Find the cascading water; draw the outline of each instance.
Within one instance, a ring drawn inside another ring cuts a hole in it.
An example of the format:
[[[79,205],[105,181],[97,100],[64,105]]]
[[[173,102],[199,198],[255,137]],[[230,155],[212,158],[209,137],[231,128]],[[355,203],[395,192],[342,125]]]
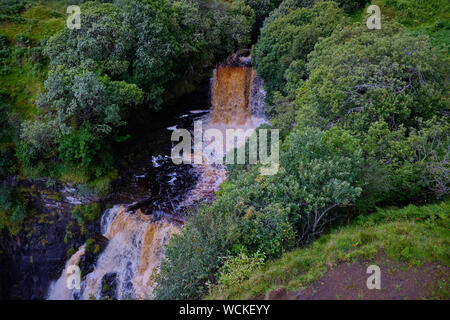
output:
[[[152,223],[152,216],[144,215],[140,209],[135,212],[127,212],[125,207],[117,205],[110,209],[106,210],[101,219],[101,229],[103,234],[109,241],[107,246],[99,257],[94,270],[83,279],[80,290],[68,289],[67,280],[71,273],[67,271],[70,266],[78,264],[81,256],[85,253],[85,246],[81,247],[68,261],[61,277],[50,289],[49,299],[89,299],[93,297],[101,299],[104,293],[105,279],[115,279],[115,295],[108,298],[129,299],[141,299],[152,298],[152,292],[154,285],[151,278],[154,272],[158,270],[159,264],[163,257],[163,248],[173,234],[179,231],[181,225],[161,220]]]
[[[181,214],[184,208],[193,206],[200,201],[212,201],[221,184],[227,177],[226,167],[221,164],[194,164],[193,168],[198,176],[197,182],[191,190],[179,196],[171,193],[178,173],[165,160],[169,161],[166,156],[152,158],[153,170],[165,171],[161,176],[168,180],[158,180],[162,190],[166,190],[166,198],[154,200],[163,218],[158,220],[153,216],[144,214],[141,210],[128,211],[129,206],[117,205],[105,211],[101,219],[101,231],[104,237],[108,239],[108,243],[98,258],[93,271],[83,277],[80,290],[68,289],[67,283],[68,271],[70,267],[79,263],[86,250],[84,245],[67,261],[61,277],[50,286],[48,299],[89,299],[93,297],[100,299],[105,296],[104,290],[105,284],[114,289],[113,297],[109,292],[109,298],[126,299],[137,299],[152,298],[154,285],[151,277],[157,272],[164,255],[164,248],[173,234],[178,233],[183,224],[165,218],[167,208],[172,208],[171,214]],[[180,119],[199,114],[204,124],[203,130],[215,128],[225,132],[226,129],[253,129],[264,123],[263,110],[265,94],[261,81],[250,66],[220,66],[214,70],[211,88],[211,96],[212,112],[202,116],[200,111],[192,110],[189,115],[182,115]],[[179,200],[174,207],[171,200],[171,207],[163,203],[175,198]],[[235,148],[224,143],[225,152]],[[173,130],[178,126],[172,126],[168,130]]]

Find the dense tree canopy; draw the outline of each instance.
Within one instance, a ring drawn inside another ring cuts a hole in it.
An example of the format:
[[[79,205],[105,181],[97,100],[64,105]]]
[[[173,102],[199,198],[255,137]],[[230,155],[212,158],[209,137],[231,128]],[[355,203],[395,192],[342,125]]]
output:
[[[448,127],[448,120],[436,122],[439,117],[446,117],[448,106],[448,57],[441,50],[433,49],[430,39],[425,36],[412,36],[405,33],[399,25],[386,23],[380,32],[373,32],[359,25],[338,28],[332,36],[319,42],[310,57],[308,68],[311,75],[308,81],[300,90],[296,103],[298,110],[298,122],[300,127],[311,126],[326,128],[337,126],[350,130],[355,136],[364,137],[366,153],[392,170],[391,183],[399,193],[415,194],[429,183],[422,168],[424,158],[414,156],[414,142],[417,138],[428,140],[434,135],[436,144],[425,147],[431,153],[444,157],[448,148],[448,133],[436,129]],[[427,139],[423,135],[431,135]],[[435,130],[430,131],[435,125]]]
[[[116,128],[125,124],[129,109],[147,107],[159,110],[167,97],[184,93],[178,84],[184,82],[193,82],[204,79],[205,71],[216,61],[224,58],[231,52],[248,44],[254,20],[254,11],[241,0],[226,2],[219,0],[186,0],[180,1],[158,0],[118,0],[104,3],[84,2],[81,6],[81,29],[64,29],[47,41],[44,51],[50,62],[48,78],[45,82],[46,92],[35,101],[40,111],[37,118],[23,123],[21,135],[22,140],[17,149],[18,158],[26,172],[40,174],[54,174],[60,169],[45,165],[44,162],[61,163],[63,168],[78,168],[88,177],[99,177],[105,174],[111,166],[110,145],[121,139]],[[38,167],[47,167],[50,171],[39,173]]]
[[[442,27],[433,27],[439,35],[432,40],[429,31],[408,30],[386,17],[381,30],[368,30],[364,20],[353,24],[345,13],[364,8],[366,1],[334,1],[285,0],[265,21],[260,37],[252,51],[253,62],[269,93],[267,110],[271,117],[273,127],[280,129],[283,139],[279,172],[273,176],[261,176],[255,166],[230,166],[230,181],[223,185],[216,201],[210,206],[201,208],[198,215],[190,220],[183,231],[170,242],[158,279],[157,299],[200,298],[217,279],[229,279],[244,275],[235,270],[224,275],[223,266],[232,261],[238,268],[251,257],[274,258],[296,245],[310,242],[344,214],[349,218],[355,214],[366,213],[378,206],[430,200],[449,194],[450,123],[449,114],[448,47],[440,39]],[[421,4],[417,10],[412,9],[408,16],[415,16],[428,23],[426,4]],[[431,6],[435,13],[442,9],[435,0]],[[390,9],[388,1],[380,1],[384,8]],[[393,7],[403,7],[399,1],[392,1]],[[225,262],[219,257],[228,256]],[[367,16],[361,11],[361,18]]]
[[[274,20],[266,25],[261,31],[261,35],[260,39],[253,49],[252,55],[255,67],[259,74],[266,80],[265,84],[270,96],[275,91],[284,91],[287,76],[292,79],[293,72],[301,75],[299,80],[306,79],[306,73],[302,75],[308,54],[313,50],[315,44],[319,38],[330,35],[336,25],[343,22],[345,18],[342,10],[338,8],[337,3],[328,1],[329,2],[320,2],[311,8],[299,8],[291,11],[286,15]]]
[[[302,132],[293,132],[286,141],[283,147],[280,172],[274,176],[261,176],[256,167],[252,166],[243,171],[239,171],[239,177],[223,185],[217,200],[210,206],[203,207],[196,216],[191,218],[180,235],[176,235],[166,251],[166,258],[158,278],[157,299],[198,299],[205,291],[207,283],[215,281],[215,274],[220,263],[220,258],[228,254],[239,254],[241,247],[251,253],[258,253],[270,258],[278,257],[298,243],[307,243],[322,232],[329,221],[337,218],[334,208],[347,205],[357,199],[362,191],[361,171],[362,161],[359,141],[343,130],[337,129],[325,132],[315,129]]]

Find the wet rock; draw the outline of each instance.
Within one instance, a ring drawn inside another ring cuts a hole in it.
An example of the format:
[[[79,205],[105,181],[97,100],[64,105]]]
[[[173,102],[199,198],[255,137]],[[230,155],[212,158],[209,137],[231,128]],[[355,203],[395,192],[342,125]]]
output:
[[[103,276],[103,277],[101,281],[101,299],[112,300],[117,300],[117,273],[108,273]]]
[[[44,179],[34,181],[24,180],[13,182],[17,189],[28,201],[30,207],[34,211],[24,223],[20,232],[16,235],[10,234],[6,228],[0,233],[0,271],[2,275],[0,283],[0,297],[4,299],[45,299],[50,283],[59,278],[64,267],[68,253],[77,249],[91,236],[100,230],[98,221],[93,221],[84,225],[84,231],[81,233],[81,227],[72,217],[73,206],[64,201],[60,194],[61,186],[56,184],[48,185]]]
[[[94,236],[95,237],[87,239],[85,253],[80,259],[79,265],[82,275],[86,275],[90,273],[94,270],[96,264],[99,256],[103,251],[106,247],[108,243],[108,239],[99,233]]]
[[[250,50],[248,49],[243,49],[239,50],[235,53],[231,54],[226,60],[224,65],[229,66],[250,67],[252,66],[250,55]]]

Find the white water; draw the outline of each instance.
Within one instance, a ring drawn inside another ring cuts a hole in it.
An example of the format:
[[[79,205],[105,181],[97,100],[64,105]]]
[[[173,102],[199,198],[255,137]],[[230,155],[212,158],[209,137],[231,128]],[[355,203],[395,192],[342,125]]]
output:
[[[101,232],[110,241],[98,258],[94,271],[85,276],[81,284],[81,290],[71,290],[67,288],[67,270],[72,265],[77,265],[84,254],[85,246],[83,246],[67,261],[61,277],[50,285],[48,299],[72,299],[76,298],[87,299],[93,298],[102,299],[102,280],[105,275],[116,274],[117,284],[116,295],[117,299],[140,299],[153,298],[154,284],[151,277],[157,272],[164,255],[164,248],[171,236],[179,231],[181,226],[164,220],[164,219],[152,223],[152,216],[145,215],[139,210],[135,212],[127,212],[124,206],[117,205],[105,211],[101,218]],[[262,86],[262,81],[254,75],[251,85],[251,99],[246,107],[250,109],[245,119],[240,119],[239,123],[221,123],[213,120],[211,114],[207,114],[203,117],[204,123],[203,131],[209,128],[216,128],[225,133],[225,129],[253,129],[266,122],[263,113],[265,93]],[[226,166],[220,164],[193,165],[199,175],[199,179],[195,187],[187,194],[181,206],[190,206],[201,200],[213,199],[220,186],[227,178]],[[151,158],[155,168],[159,167],[159,162],[168,156],[160,156]],[[206,110],[194,110],[190,113],[198,114],[206,112]],[[224,143],[225,153],[233,148]],[[172,176],[172,183],[177,176]]]
[[[152,274],[157,270],[164,255],[163,248],[173,234],[179,232],[179,226],[162,220],[155,222],[151,222],[151,216],[144,215],[139,209],[136,213],[126,212],[123,206],[116,206],[105,211],[101,219],[101,229],[104,236],[109,239],[109,243],[98,259],[94,271],[87,275],[81,284],[81,290],[71,290],[67,288],[67,271],[69,266],[78,264],[80,258],[84,253],[84,245],[69,259],[61,277],[50,287],[48,299],[55,300],[80,298],[87,299],[94,297],[99,300],[102,296],[102,278],[108,274],[115,273],[117,281],[117,299],[144,299],[153,297],[152,293],[154,285],[151,278]]]

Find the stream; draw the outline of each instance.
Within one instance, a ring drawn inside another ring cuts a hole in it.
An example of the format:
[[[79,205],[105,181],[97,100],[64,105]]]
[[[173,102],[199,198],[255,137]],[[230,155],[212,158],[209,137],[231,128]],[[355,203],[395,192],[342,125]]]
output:
[[[194,121],[202,121],[204,131],[208,128],[216,128],[222,131],[230,128],[237,129],[253,129],[266,122],[263,112],[265,94],[262,83],[250,66],[219,66],[214,70],[210,85],[209,101],[199,100],[199,104],[189,105],[189,100],[168,118],[166,122],[156,124],[147,142],[151,147],[150,157],[143,155],[138,162],[140,166],[129,172],[120,182],[129,186],[114,196],[112,207],[104,211],[100,223],[100,230],[107,243],[96,259],[94,268],[88,273],[82,275],[79,286],[74,286],[74,266],[78,265],[86,253],[86,245],[81,246],[67,261],[60,277],[49,286],[47,299],[152,299],[155,285],[153,278],[158,271],[164,255],[164,248],[174,234],[178,233],[191,214],[195,213],[197,203],[213,201],[220,186],[227,178],[227,170],[224,164],[189,164],[175,165],[170,157],[170,152],[175,144],[170,138],[174,129],[183,128],[193,132]],[[225,146],[224,152],[231,150],[230,146]],[[157,156],[154,150],[160,144]]]

